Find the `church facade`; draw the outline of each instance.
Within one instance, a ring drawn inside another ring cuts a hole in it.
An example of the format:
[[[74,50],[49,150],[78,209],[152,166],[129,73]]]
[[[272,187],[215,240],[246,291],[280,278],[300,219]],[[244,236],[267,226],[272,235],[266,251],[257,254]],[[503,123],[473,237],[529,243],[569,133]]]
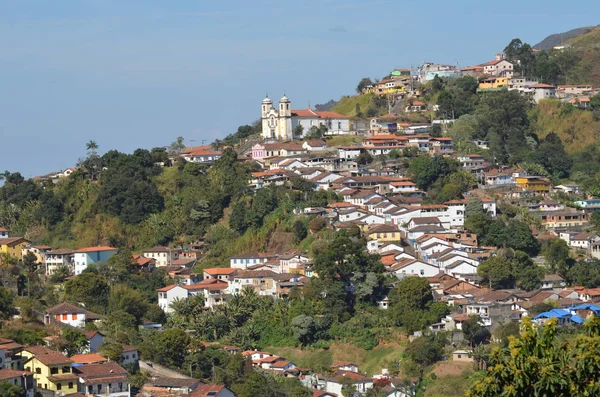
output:
[[[261,112],[262,128],[262,135],[263,139],[292,140],[293,138],[291,110],[291,105],[289,100],[285,95],[280,99],[278,108],[274,108],[272,100],[268,96],[263,100]]]
[[[302,126],[302,136],[308,134],[311,127],[318,127],[324,124],[327,128],[327,135],[342,135],[349,134],[351,127],[349,118],[343,115],[330,111],[317,111],[312,109],[298,110],[291,110],[291,103],[285,94],[280,100],[277,107],[275,107],[272,100],[267,96],[262,102],[261,109],[262,131],[262,138],[269,140],[279,140],[288,141],[301,136],[294,137],[294,131],[298,126]]]

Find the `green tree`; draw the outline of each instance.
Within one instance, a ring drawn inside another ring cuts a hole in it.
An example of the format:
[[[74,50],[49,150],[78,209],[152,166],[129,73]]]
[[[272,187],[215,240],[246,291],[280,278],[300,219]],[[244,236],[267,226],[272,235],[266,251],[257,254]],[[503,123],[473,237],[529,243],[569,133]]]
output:
[[[145,297],[138,291],[126,285],[116,285],[111,288],[108,300],[108,308],[109,312],[123,311],[135,317],[136,321],[140,324],[142,319],[149,307]]]
[[[247,223],[246,216],[247,208],[242,202],[238,202],[233,206],[229,220],[229,227],[234,230],[241,234],[244,233],[248,226]]]
[[[26,397],[26,393],[25,389],[22,388],[16,385],[15,385],[8,381],[4,381],[0,382],[0,397]]]
[[[477,267],[477,273],[482,277],[481,284],[488,285],[494,289],[509,289],[514,287],[515,279],[513,267],[513,263],[509,259],[498,256],[494,256],[483,262]]]
[[[301,220],[296,220],[293,225],[293,230],[297,241],[301,241],[305,239],[306,238],[308,234],[308,230],[305,223]]]
[[[600,325],[597,317],[593,316],[585,325],[585,334],[578,334],[574,339],[560,342],[556,337],[557,331],[556,320],[547,321],[543,327],[534,327],[528,318],[522,322],[520,338],[511,338],[508,349],[494,348],[490,356],[490,365],[483,379],[476,382],[465,394],[469,397],[522,396],[542,397],[547,396],[572,396],[576,397],[600,395],[600,364],[596,358],[600,353],[600,345],[598,341]]]
[[[14,299],[14,294],[9,290],[1,286],[0,287],[0,319],[7,319],[11,318],[14,313],[15,315],[15,309],[13,305]]]
[[[557,238],[545,241],[541,251],[543,257],[551,272],[561,275],[563,278],[566,277],[568,271],[576,262],[570,257],[570,249],[566,242],[563,240]]]
[[[315,320],[312,316],[302,315],[293,318],[291,322],[291,329],[294,336],[302,345],[306,345],[311,343],[315,334],[316,327]]]
[[[61,334],[55,343],[54,341],[55,346],[59,351],[64,352],[68,356],[70,356],[83,353],[88,347],[89,343],[83,333],[77,329],[68,327],[66,327],[61,330]]]
[[[181,152],[186,147],[184,143],[184,138],[180,136],[181,137],[177,137],[175,141],[170,144],[169,149],[171,152],[176,153],[176,154]]]
[[[105,278],[97,274],[89,272],[84,272],[74,279],[70,280],[65,283],[65,294],[66,298],[75,302],[82,302],[89,310],[97,310],[100,312],[104,312],[107,305],[110,288]]]
[[[366,87],[374,84],[372,80],[370,78],[366,77],[361,79],[357,86],[356,91],[358,94],[362,94],[362,93]]]
[[[359,165],[367,165],[372,163],[373,162],[373,158],[369,152],[365,151],[361,151],[361,152],[357,158],[356,160]]]
[[[472,348],[483,343],[487,343],[490,337],[490,333],[482,324],[482,320],[480,316],[476,315],[471,315],[468,320],[467,320],[462,323],[462,328],[463,334],[465,338],[469,343]]]
[[[590,97],[590,106],[591,106],[593,110],[600,110],[600,94],[593,95],[595,96]]]
[[[566,278],[569,283],[573,285],[582,285],[588,288],[595,288],[600,287],[600,261],[596,259],[583,259],[579,261],[571,268],[567,271]]]
[[[443,353],[443,348],[445,344],[444,338],[440,335],[437,336],[429,335],[417,338],[406,346],[405,353],[411,362],[416,368],[419,378],[419,383],[422,379],[426,368],[441,360]]]
[[[304,132],[304,127],[300,124],[299,124],[294,128],[293,133],[293,135],[296,137],[302,137],[302,136]]]

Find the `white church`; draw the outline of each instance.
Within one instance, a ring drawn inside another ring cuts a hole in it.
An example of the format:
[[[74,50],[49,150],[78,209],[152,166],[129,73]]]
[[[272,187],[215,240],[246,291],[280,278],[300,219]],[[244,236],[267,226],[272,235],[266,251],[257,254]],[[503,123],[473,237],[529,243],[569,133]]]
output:
[[[303,136],[307,134],[312,126],[316,126],[324,125],[328,128],[327,135],[345,135],[350,133],[350,118],[331,111],[317,111],[309,108],[304,110],[292,110],[290,101],[285,94],[279,101],[278,108],[273,105],[273,101],[267,96],[262,102],[261,114],[262,126],[262,135],[263,139],[272,139],[287,141],[300,137],[294,137],[294,131],[299,124],[303,127]]]

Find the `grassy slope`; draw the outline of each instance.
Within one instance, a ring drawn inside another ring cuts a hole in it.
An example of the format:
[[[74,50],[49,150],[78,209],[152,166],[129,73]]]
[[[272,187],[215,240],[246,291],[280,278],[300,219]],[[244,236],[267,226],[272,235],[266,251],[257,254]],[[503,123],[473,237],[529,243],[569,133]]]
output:
[[[577,152],[590,145],[596,143],[600,134],[600,121],[595,121],[593,117],[593,113],[589,111],[574,110],[571,114],[562,115],[559,102],[555,100],[546,100],[541,102],[533,112],[537,116],[536,129],[537,135],[542,138],[552,132],[556,133],[562,140],[568,152]]]
[[[350,344],[344,343],[333,343],[328,350],[320,349],[301,349],[290,347],[265,347],[264,350],[286,358],[301,367],[306,367],[322,371],[328,369],[335,361],[349,361],[357,364],[361,372],[371,375],[381,372],[381,369],[386,367],[389,362],[400,360],[404,347],[396,344],[383,345],[378,346],[371,350],[366,350]]]
[[[564,42],[574,47],[594,48],[592,47],[598,48],[600,45],[600,26],[598,26],[593,28],[588,32],[569,39]]]
[[[338,103],[333,107],[332,111],[342,114],[349,117],[353,117],[356,116],[356,104],[359,104],[362,112],[365,112],[368,107],[370,100],[374,94],[368,94],[364,95],[352,96],[346,97],[342,97]]]

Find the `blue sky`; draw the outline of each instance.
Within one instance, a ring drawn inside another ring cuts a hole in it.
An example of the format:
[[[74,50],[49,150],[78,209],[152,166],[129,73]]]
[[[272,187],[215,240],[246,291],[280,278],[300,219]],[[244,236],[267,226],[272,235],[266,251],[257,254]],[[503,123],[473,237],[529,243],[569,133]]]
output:
[[[182,135],[189,142],[212,141],[259,117],[260,102],[266,91],[277,100],[285,90],[295,109],[351,94],[361,77],[382,77],[394,67],[405,67],[428,61],[469,65],[488,61],[515,36],[533,45],[549,34],[599,23],[600,1],[581,1],[569,8],[564,1],[545,0],[505,1],[500,4],[486,1],[306,0],[299,2],[262,0],[246,1],[166,0],[0,0],[0,170],[20,171],[27,177],[71,167],[85,154],[85,142],[92,139],[99,143],[101,151],[116,149],[129,152],[138,147],[164,146]]]

